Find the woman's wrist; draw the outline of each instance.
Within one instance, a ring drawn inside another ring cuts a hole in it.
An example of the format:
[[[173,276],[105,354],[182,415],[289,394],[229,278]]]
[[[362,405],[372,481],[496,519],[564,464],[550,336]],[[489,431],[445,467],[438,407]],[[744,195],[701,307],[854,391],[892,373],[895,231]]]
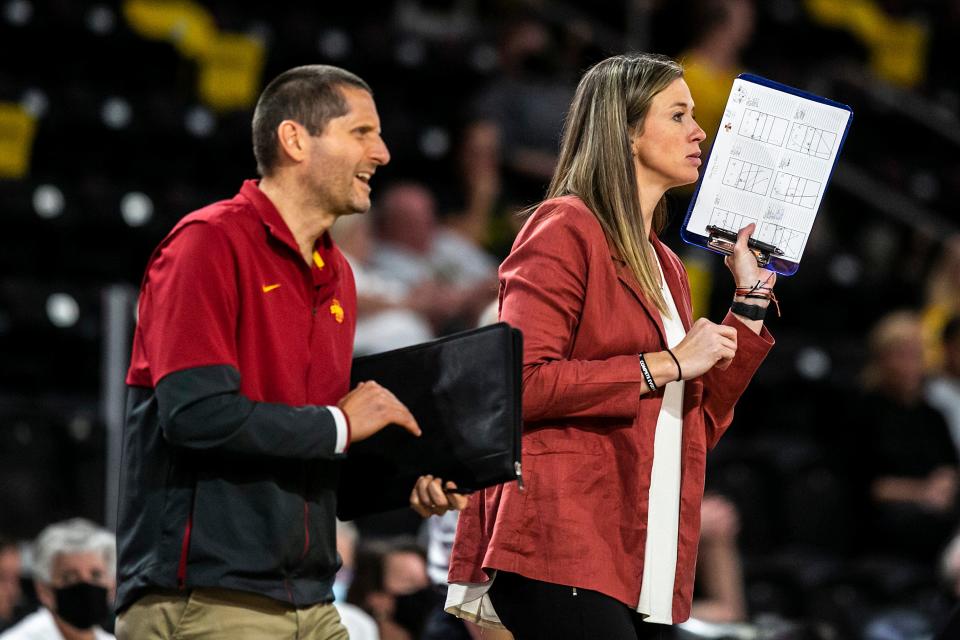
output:
[[[778,302],[772,286],[767,286],[765,282],[758,281],[753,285],[738,285],[735,289],[731,310],[736,314],[752,320],[762,320],[771,301],[779,317],[780,313]]]
[[[770,297],[758,297],[742,295],[734,295],[733,301],[735,302],[767,308],[770,303]]]
[[[644,389],[649,390],[650,383],[651,379],[656,390],[662,388],[667,384],[678,380],[678,376],[682,375],[678,360],[667,351],[659,351],[657,352],[648,352],[642,353],[642,359],[641,372],[644,378]],[[647,379],[646,373],[643,373],[644,365],[651,378]]]

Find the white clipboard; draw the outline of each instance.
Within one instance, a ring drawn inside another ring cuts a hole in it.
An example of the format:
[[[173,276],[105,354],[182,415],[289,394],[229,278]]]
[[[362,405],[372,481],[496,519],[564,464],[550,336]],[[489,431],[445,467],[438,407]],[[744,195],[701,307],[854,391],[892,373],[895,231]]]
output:
[[[681,236],[687,243],[726,255],[731,254],[737,231],[752,222],[757,225],[750,242],[760,266],[784,275],[792,275],[797,271],[819,209],[853,118],[853,111],[849,106],[751,74],[741,74],[735,80],[708,159],[698,181],[681,230]]]

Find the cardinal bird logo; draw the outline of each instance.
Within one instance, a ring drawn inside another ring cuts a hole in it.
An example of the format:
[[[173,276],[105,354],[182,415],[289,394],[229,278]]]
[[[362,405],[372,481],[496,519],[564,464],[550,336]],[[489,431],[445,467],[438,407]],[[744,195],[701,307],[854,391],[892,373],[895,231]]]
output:
[[[338,323],[342,323],[344,319],[344,311],[340,303],[337,299],[334,299],[331,304],[329,308],[330,312]]]

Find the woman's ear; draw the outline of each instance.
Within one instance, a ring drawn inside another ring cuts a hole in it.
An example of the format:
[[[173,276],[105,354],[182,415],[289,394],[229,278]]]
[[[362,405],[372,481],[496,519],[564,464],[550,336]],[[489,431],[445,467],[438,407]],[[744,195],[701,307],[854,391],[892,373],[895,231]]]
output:
[[[639,154],[639,140],[641,133],[638,126],[638,128],[632,130],[629,134],[629,138],[631,151],[631,155],[635,157]]]

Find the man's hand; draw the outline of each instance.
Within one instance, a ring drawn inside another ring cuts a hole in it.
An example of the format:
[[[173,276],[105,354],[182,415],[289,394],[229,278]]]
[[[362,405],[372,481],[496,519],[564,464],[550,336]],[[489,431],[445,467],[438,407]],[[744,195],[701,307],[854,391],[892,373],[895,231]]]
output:
[[[366,381],[360,383],[336,404],[346,415],[350,423],[351,443],[364,440],[390,424],[397,424],[416,436],[421,436],[421,431],[415,419],[406,406],[397,399],[390,391],[373,381]]]
[[[462,510],[467,506],[468,496],[456,493],[448,493],[444,488],[453,490],[457,488],[453,481],[448,481],[444,484],[442,479],[427,475],[418,479],[411,493],[410,500],[411,507],[420,515],[425,518],[434,515],[441,515],[450,510]]]

